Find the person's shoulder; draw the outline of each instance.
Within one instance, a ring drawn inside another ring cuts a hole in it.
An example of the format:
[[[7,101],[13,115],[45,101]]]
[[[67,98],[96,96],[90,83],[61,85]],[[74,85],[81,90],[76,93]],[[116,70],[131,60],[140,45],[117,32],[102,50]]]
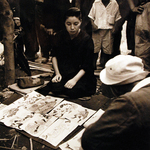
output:
[[[83,45],[89,48],[93,47],[94,49],[94,44],[92,38],[89,34],[84,31],[81,31],[79,39],[81,39],[79,40],[83,42],[81,43],[85,43]]]
[[[86,31],[82,30],[81,31],[78,39],[81,39],[79,40],[83,42],[81,43],[85,43],[86,46],[87,44],[87,46],[92,44],[93,46],[93,42],[92,38]]]
[[[65,34],[67,34],[65,30],[61,30],[57,32],[54,36],[55,39],[58,39],[63,37],[67,35]]]
[[[117,97],[113,98],[113,104],[114,102],[116,106],[116,104],[120,105],[118,104],[123,104],[124,106],[127,105],[131,105],[135,108],[138,109],[138,107],[145,107],[150,108],[150,85],[148,85],[134,92],[128,92],[124,94]]]
[[[150,84],[146,85],[148,86],[143,87],[138,90],[134,92],[129,92],[125,94],[120,96],[121,97],[123,97],[131,100],[134,101],[136,100],[137,102],[141,100],[146,101],[144,100],[150,99]]]
[[[53,45],[57,46],[57,45],[62,38],[61,39],[62,35],[62,31],[57,32],[54,36],[53,41]]]
[[[97,4],[101,3],[101,0],[94,0],[92,6],[99,5]]]
[[[86,31],[82,30],[80,32],[80,36],[84,39],[92,39],[88,33]]]
[[[100,0],[95,0],[94,3],[98,3],[102,1]]]
[[[110,2],[118,6],[119,6],[118,2],[115,0],[110,0]]]
[[[63,33],[64,35],[64,30],[62,30],[58,31],[55,35],[55,37],[58,36],[62,35]]]

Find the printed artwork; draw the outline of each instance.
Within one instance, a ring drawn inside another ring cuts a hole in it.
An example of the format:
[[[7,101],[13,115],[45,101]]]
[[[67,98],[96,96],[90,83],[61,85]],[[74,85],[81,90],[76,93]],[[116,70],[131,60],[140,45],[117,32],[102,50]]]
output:
[[[11,108],[7,110],[6,108],[3,112],[4,112],[3,114],[3,118],[1,118],[1,122],[2,122],[6,125],[14,128],[22,130],[21,129],[21,127],[25,122],[33,117],[34,113],[31,112],[27,110],[22,107],[15,107],[17,108],[12,108],[11,110]]]
[[[22,106],[27,109],[30,107],[35,103],[40,100],[40,102],[42,98],[43,99],[46,97],[41,94],[37,92],[34,91],[24,96],[17,100],[13,103],[11,104],[13,104],[20,107],[21,106]]]
[[[0,111],[0,121],[4,123],[7,127],[8,126],[18,129],[23,130],[30,129],[25,126],[29,126],[29,123],[31,126],[31,124],[35,119],[37,123],[37,124],[41,124],[43,125],[40,126],[44,126],[43,123],[42,123],[44,119],[45,122],[44,123],[49,125],[52,124],[56,119],[57,118],[52,119],[52,117],[46,113],[50,111],[64,99],[60,98],[57,98],[49,96],[46,96],[46,97],[37,92],[34,91],[30,93],[19,99],[13,103],[6,107],[5,107],[1,110]],[[29,133],[33,135],[34,135],[34,133],[33,131]],[[38,132],[35,132],[35,135],[38,135]],[[46,120],[50,120],[49,122]],[[50,122],[51,120],[51,123]]]
[[[7,106],[7,105],[0,103],[0,110],[1,110]]]
[[[76,104],[65,100],[61,103],[50,112],[52,115],[57,117],[62,118],[69,119],[67,120],[75,123],[79,125],[82,125],[89,117],[95,113],[95,111],[81,106],[77,104]]]
[[[86,128],[90,125],[94,123],[102,116],[105,111],[104,111],[101,109],[99,109],[94,115],[83,124],[84,127]]]
[[[96,111],[83,107],[75,103],[64,100],[65,99],[49,96],[44,96],[39,93],[35,91],[34,91],[17,100],[13,103],[7,106],[0,109],[0,121],[4,123],[7,126],[18,129],[18,130],[22,130],[31,135],[42,139],[48,142],[52,145],[56,147],[58,146],[63,139],[67,136],[75,129],[89,119]]]
[[[77,134],[72,138],[66,142],[60,145],[59,147],[63,150],[83,150],[81,144],[81,138],[83,134],[83,133],[85,130],[85,128],[83,129]]]
[[[34,112],[38,112],[42,114],[45,114],[52,110],[54,107],[62,101],[63,100],[59,98],[55,98],[51,96],[46,96],[45,98],[39,101],[37,101],[32,105],[31,106],[30,108],[29,106],[29,110]]]
[[[46,115],[36,114],[32,117],[33,118],[24,123],[21,127],[21,129],[25,131],[33,136],[39,137],[47,128],[53,124],[53,123],[57,118],[52,116]]]
[[[47,141],[52,144],[52,145],[56,147],[63,139],[75,129],[78,125],[76,124],[74,124],[70,122],[66,119],[59,119],[55,122],[46,130],[45,131],[40,137],[41,138]]]

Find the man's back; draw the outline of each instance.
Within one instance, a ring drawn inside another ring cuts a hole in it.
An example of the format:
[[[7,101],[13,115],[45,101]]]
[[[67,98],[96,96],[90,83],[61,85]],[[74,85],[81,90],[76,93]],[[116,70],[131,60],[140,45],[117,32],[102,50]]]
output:
[[[84,150],[97,150],[101,149],[106,150],[139,150],[149,150],[150,148],[149,142],[150,140],[150,84],[149,86],[141,88],[141,89],[135,92],[129,92],[115,99],[108,108],[100,119],[94,124],[83,134],[83,138],[84,138],[87,139],[82,142]]]

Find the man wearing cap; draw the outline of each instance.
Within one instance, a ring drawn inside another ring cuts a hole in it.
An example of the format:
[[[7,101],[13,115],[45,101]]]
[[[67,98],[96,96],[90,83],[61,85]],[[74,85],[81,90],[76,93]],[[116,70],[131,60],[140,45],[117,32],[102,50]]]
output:
[[[88,127],[83,134],[81,140],[82,146],[84,150],[150,150],[150,83],[149,72],[144,71],[144,66],[141,59],[135,56],[127,55],[118,55],[107,62],[104,69],[100,72],[100,79],[105,86],[105,95],[109,97],[116,97],[105,111],[105,112],[99,120]],[[107,92],[106,87],[109,87]],[[110,96],[109,92],[111,92]]]
[[[133,57],[129,55],[119,55],[112,59],[110,60],[112,61],[108,61],[105,69],[101,71],[100,76],[100,80],[101,80],[103,84],[102,84],[101,88],[103,95],[104,95],[110,98],[117,97],[128,92],[132,90],[133,86],[135,86],[137,83],[138,82],[146,77],[148,73],[147,71],[144,71],[144,66],[141,59],[138,57]]]

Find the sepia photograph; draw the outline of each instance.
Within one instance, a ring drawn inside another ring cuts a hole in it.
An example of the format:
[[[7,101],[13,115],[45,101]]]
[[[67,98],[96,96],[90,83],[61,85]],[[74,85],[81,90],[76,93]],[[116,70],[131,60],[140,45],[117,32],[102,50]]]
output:
[[[150,82],[150,0],[0,0],[0,150],[87,150],[150,150]]]

